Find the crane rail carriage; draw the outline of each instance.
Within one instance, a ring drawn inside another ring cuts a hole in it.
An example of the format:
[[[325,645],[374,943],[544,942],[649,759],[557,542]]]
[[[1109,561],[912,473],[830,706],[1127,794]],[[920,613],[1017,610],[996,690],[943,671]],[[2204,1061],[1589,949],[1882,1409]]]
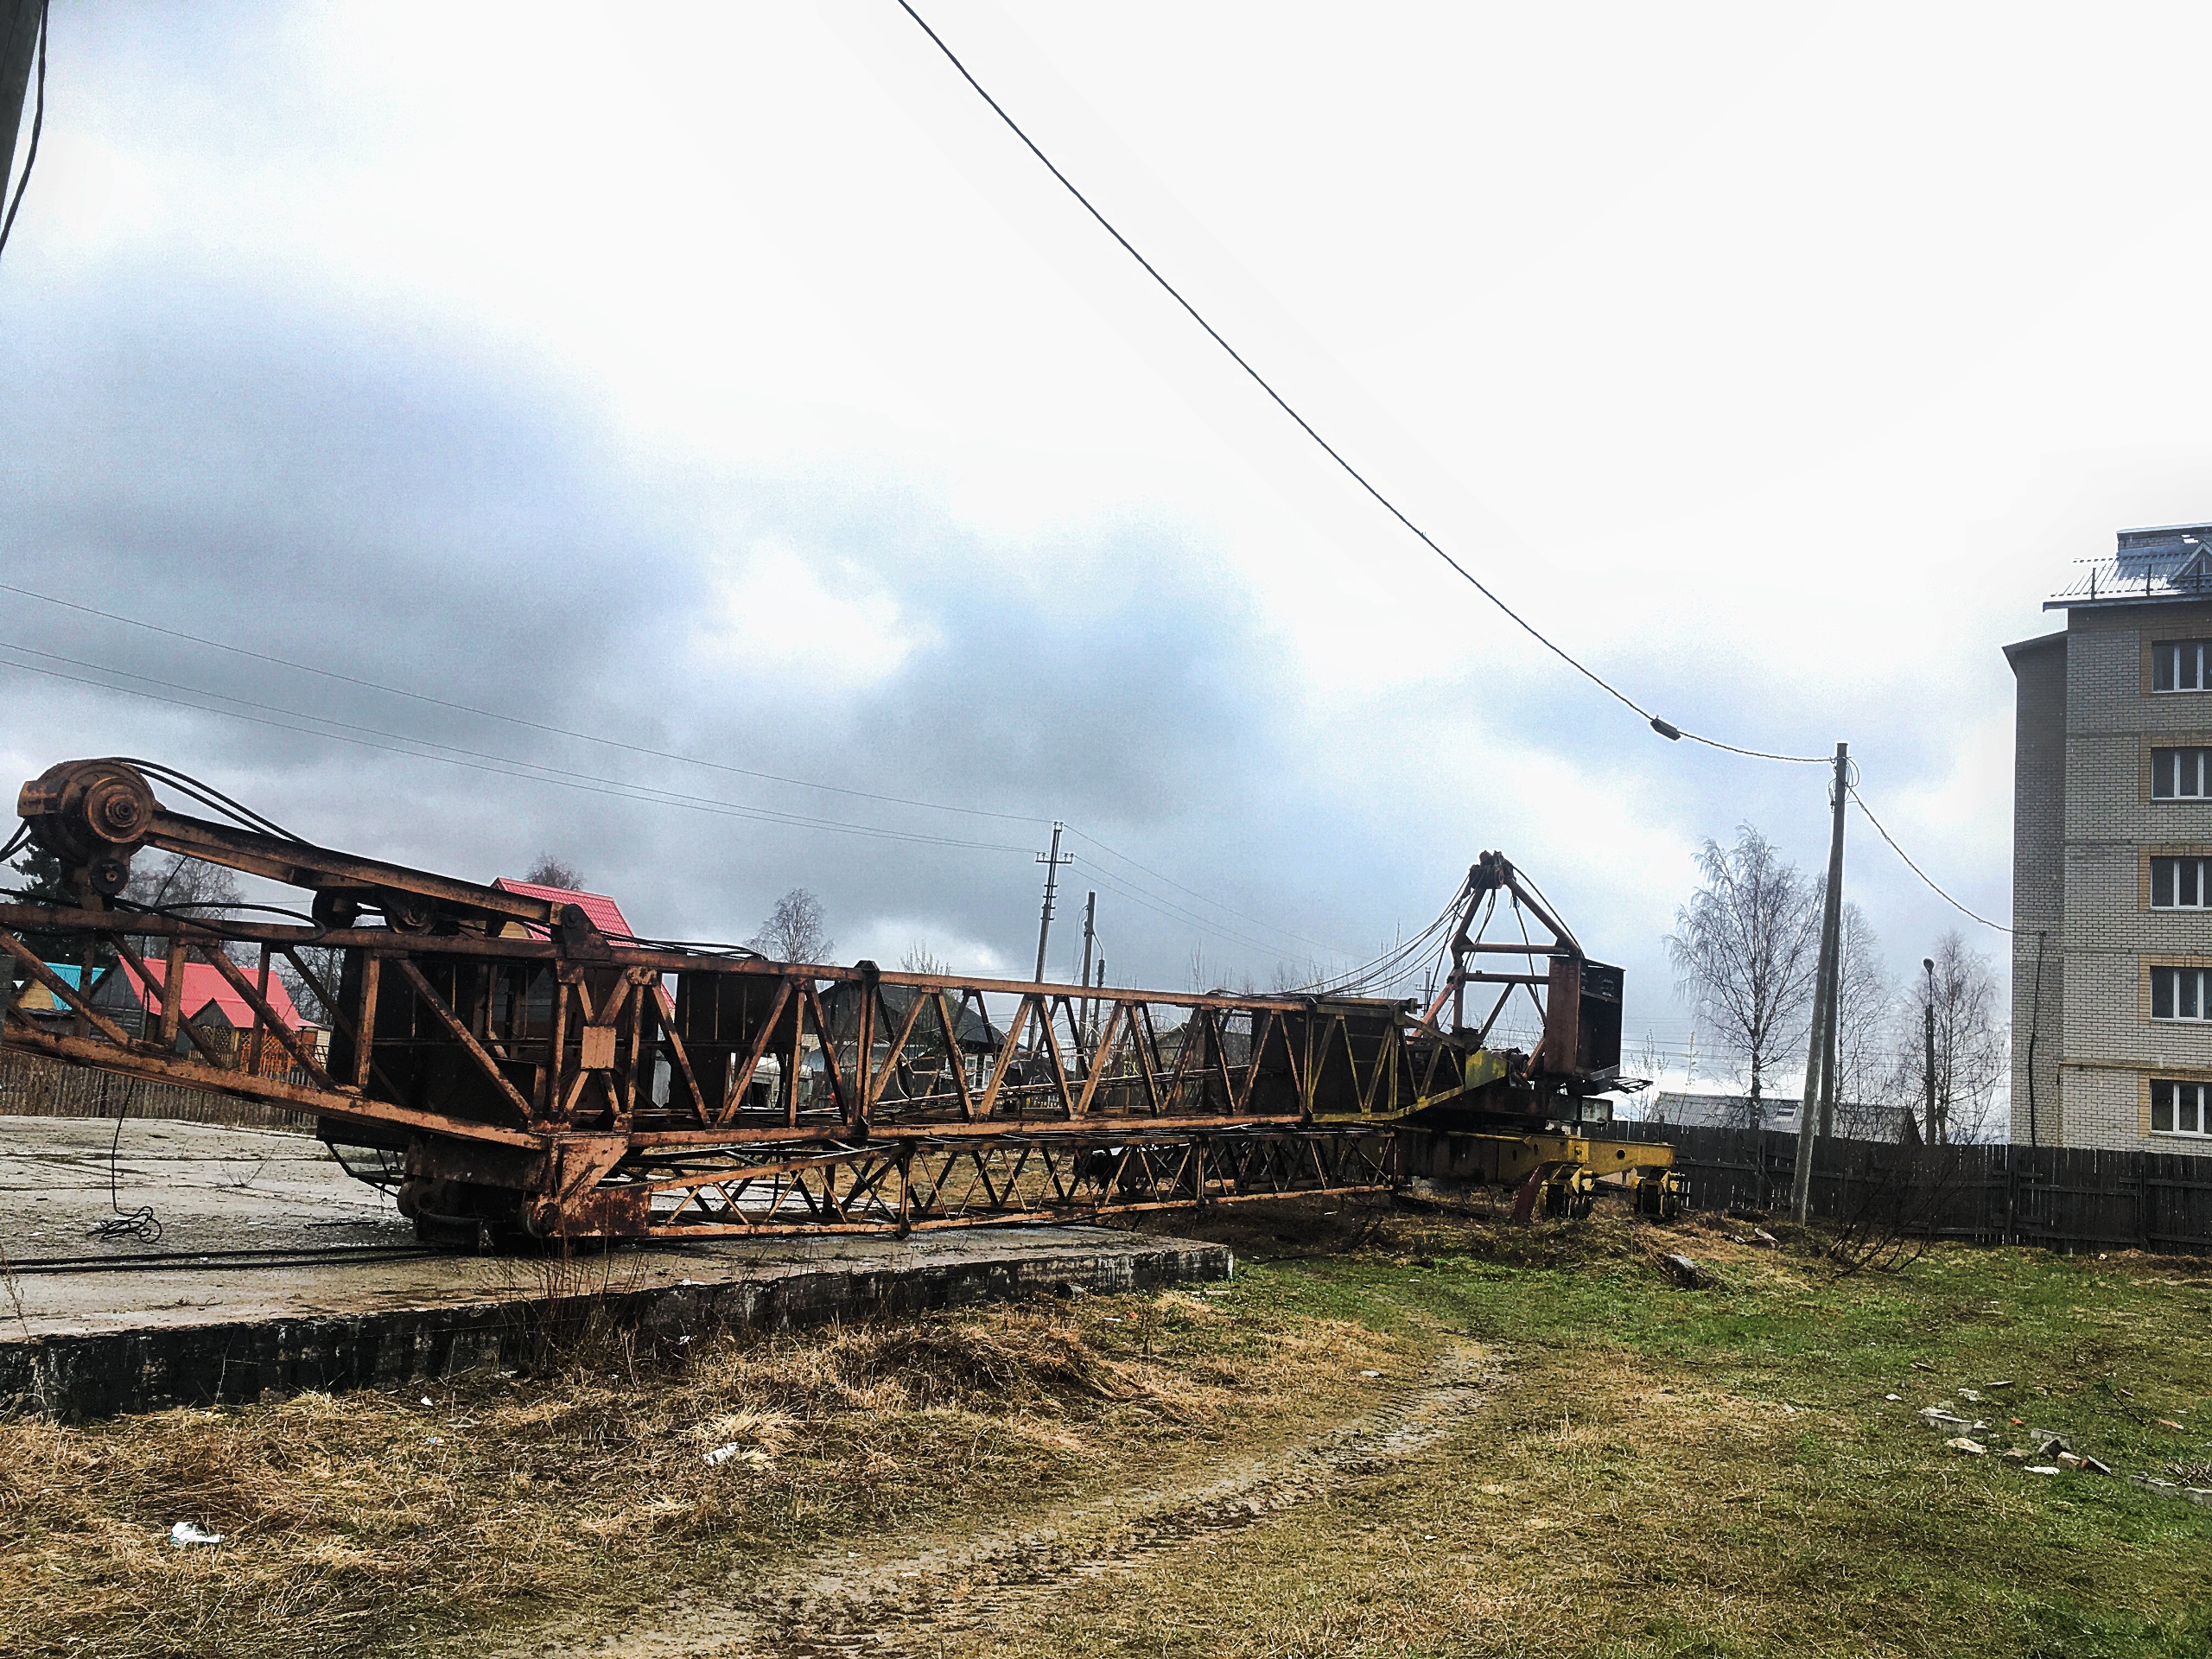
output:
[[[306,1114],[353,1174],[388,1189],[425,1239],[480,1248],[525,1239],[895,1231],[1395,1187],[1417,1177],[1512,1187],[1520,1217],[1586,1211],[1601,1178],[1616,1178],[1646,1212],[1672,1214],[1683,1195],[1668,1146],[1604,1136],[1619,1076],[1621,970],[1593,961],[1502,855],[1484,852],[1455,900],[1449,974],[1429,1005],[1359,995],[1190,994],[785,963],[742,950],[604,935],[581,907],[312,846],[167,767],[111,759],[63,762],[23,786],[17,806],[30,838],[60,858],[76,904],[0,903],[0,947],[11,959],[0,1044],[127,1076],[170,1081]],[[135,854],[156,848],[308,891],[313,925],[251,922],[131,905],[123,896]],[[219,1033],[186,1015],[180,991],[191,963],[209,964],[252,1013],[249,1025]],[[328,1014],[327,1049],[304,1041],[270,1006],[270,973],[285,964]],[[1529,1052],[1485,1045],[1516,991],[1541,1006],[1541,1039]],[[149,774],[221,814],[227,823],[167,810]],[[110,962],[141,994],[102,1000],[90,969]],[[1522,923],[1516,941],[1483,938],[1502,895]],[[85,969],[72,985],[29,940]],[[43,1013],[24,1007],[17,980],[49,994]],[[1498,998],[1471,1027],[1467,991]]]

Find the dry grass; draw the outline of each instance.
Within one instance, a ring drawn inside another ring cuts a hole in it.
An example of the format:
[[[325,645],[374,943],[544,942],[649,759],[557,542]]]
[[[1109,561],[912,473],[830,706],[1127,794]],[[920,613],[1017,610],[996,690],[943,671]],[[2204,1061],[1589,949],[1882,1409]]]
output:
[[[163,1412],[80,1427],[25,1419],[0,1425],[0,1651],[11,1656],[331,1655],[400,1651],[466,1629],[512,1628],[554,1611],[596,1608],[607,1617],[686,1585],[839,1538],[988,1516],[1070,1488],[1102,1464],[1166,1465],[1228,1427],[1262,1421],[1322,1353],[1365,1357],[1388,1350],[1371,1332],[1325,1321],[1240,1321],[1235,1340],[1193,1351],[1222,1318],[1202,1297],[1173,1295],[1014,1307],[795,1335],[700,1338],[668,1359],[601,1335],[556,1376],[467,1378],[401,1395],[308,1394],[264,1407]],[[181,1519],[226,1535],[220,1548],[176,1549],[166,1535]],[[734,1443],[741,1453],[710,1466],[703,1453]]]
[[[949,1656],[2201,1656],[2212,1643],[2212,1526],[2196,1509],[2089,1475],[2037,1480],[1996,1458],[1962,1459],[1913,1420],[1916,1407],[2004,1377],[2005,1413],[2063,1429],[2126,1471],[2212,1456],[2202,1415],[2212,1264],[1942,1249],[1904,1274],[1839,1277],[1812,1237],[1764,1248],[1746,1225],[1714,1218],[1656,1229],[1604,1208],[1587,1223],[1514,1229],[1493,1217],[1316,1203],[1167,1221],[1229,1239],[1244,1261],[1234,1289],[1077,1300],[767,1338],[707,1338],[658,1354],[599,1332],[555,1375],[471,1379],[420,1395],[308,1396],[244,1410],[168,1413],[81,1428],[0,1423],[0,1648],[27,1656],[478,1652],[487,1633],[574,1641],[652,1625],[678,1592],[745,1601],[756,1586],[806,1581],[825,1562],[884,1585],[949,1541],[1030,1531],[1184,1492],[1286,1449],[1398,1394],[1447,1345],[1503,1354],[1508,1374],[1443,1438],[1315,1485],[1295,1505],[1119,1559],[1107,1570],[995,1592],[918,1575],[906,1651]],[[1655,1258],[1681,1249],[1711,1270],[1706,1289],[1674,1288]],[[162,1539],[180,1518],[231,1535],[218,1550],[175,1551]]]

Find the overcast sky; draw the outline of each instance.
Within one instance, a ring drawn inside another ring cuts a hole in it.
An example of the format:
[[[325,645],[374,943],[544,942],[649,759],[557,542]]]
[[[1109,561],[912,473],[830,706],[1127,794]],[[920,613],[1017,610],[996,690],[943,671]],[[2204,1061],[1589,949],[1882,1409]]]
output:
[[[486,880],[556,851],[660,936],[742,938],[787,887],[821,894],[842,959],[928,944],[964,969],[1028,969],[1047,821],[1076,826],[1052,965],[1068,974],[1089,888],[1116,981],[1214,983],[1357,958],[1428,920],[1483,848],[1501,847],[1541,882],[1592,953],[1627,965],[1630,1030],[1679,1050],[1691,1028],[1661,948],[1702,840],[1754,822],[1809,868],[1826,852],[1822,775],[1669,744],[1532,645],[1331,467],[1023,151],[891,0],[795,6],[143,6],[55,3],[43,147],[0,277],[0,564],[11,585],[416,694],[401,697],[0,592],[0,760],[18,778],[79,753],[145,754],[201,775],[318,841]],[[2121,527],[2210,516],[2202,7],[993,5],[931,0],[925,15],[1090,195],[1384,491],[1529,617],[1669,719],[1746,746],[1815,754],[1850,741],[1871,801],[1923,866],[1985,915],[2008,914],[2012,683],[1999,645],[2053,626],[2039,603]],[[2003,939],[1950,913],[1854,818],[1847,882],[1901,968],[1954,924],[2000,959]],[[543,731],[548,726],[715,760],[722,772]]]

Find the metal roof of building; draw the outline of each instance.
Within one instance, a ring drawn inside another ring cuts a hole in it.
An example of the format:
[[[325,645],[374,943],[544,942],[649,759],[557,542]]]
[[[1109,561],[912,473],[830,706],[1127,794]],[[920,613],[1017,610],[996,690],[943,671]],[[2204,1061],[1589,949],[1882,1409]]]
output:
[[[2080,562],[2084,573],[2045,602],[2045,609],[2071,609],[2212,599],[2212,524],[2177,524],[2119,531],[2113,556]]]
[[[614,939],[629,939],[636,937],[616,900],[608,895],[551,887],[502,877],[496,879],[493,886],[497,890],[544,899],[557,905],[575,904],[580,906],[601,934]],[[531,925],[524,925],[533,937],[544,937],[544,930]]]

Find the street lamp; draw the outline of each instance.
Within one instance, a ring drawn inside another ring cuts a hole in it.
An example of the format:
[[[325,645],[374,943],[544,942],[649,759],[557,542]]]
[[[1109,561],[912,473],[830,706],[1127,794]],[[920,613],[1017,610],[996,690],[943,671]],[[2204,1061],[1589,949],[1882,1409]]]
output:
[[[1924,1001],[1924,1079],[1925,1096],[1924,1118],[1931,1141],[1947,1140],[1947,1135],[1937,1133],[1935,1058],[1936,996],[1935,964],[1932,957],[1923,958],[1927,979],[1927,993]]]

